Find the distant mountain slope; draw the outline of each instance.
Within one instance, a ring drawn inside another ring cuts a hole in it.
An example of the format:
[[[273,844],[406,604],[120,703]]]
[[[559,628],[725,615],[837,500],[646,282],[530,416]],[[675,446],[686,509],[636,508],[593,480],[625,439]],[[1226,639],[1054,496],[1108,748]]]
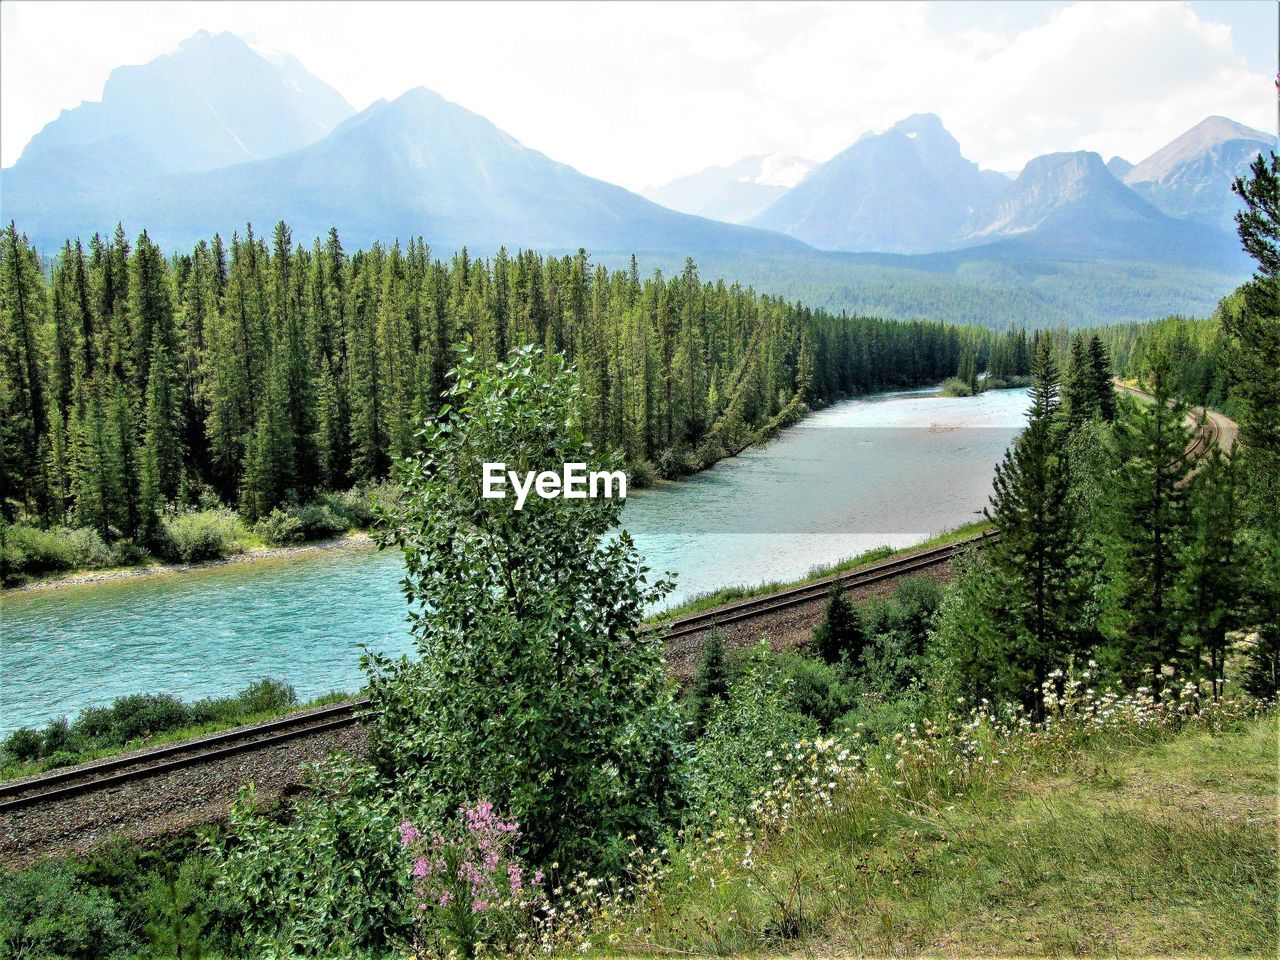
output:
[[[1002,174],[982,170],[962,156],[958,144],[934,114],[921,114],[904,119],[881,135],[867,134],[835,157],[811,171],[803,181],[750,221],[752,225],[783,231],[823,250],[910,253],[930,252],[946,247],[976,209],[994,198],[1009,182]]]
[[[1233,180],[1244,173],[1249,163],[1261,150],[1277,148],[1277,138],[1221,116],[1210,116],[1135,166],[1124,177],[1125,182],[1156,207],[1170,216],[1194,220],[1202,224],[1224,230],[1233,230],[1238,202],[1230,190]]]
[[[802,180],[815,165],[813,161],[785,154],[750,155],[728,166],[714,166],[671,181],[665,185],[644,189],[641,193],[649,199],[671,209],[733,223],[742,223],[764,210],[768,205]]]
[[[101,101],[87,102],[64,112],[40,131],[25,148],[16,166],[46,163],[106,140],[128,138],[162,170],[175,173],[197,171],[277,155],[317,141],[354,112],[341,95],[288,55],[255,50],[241,38],[229,33],[213,35],[203,31],[184,41],[177,50],[143,65],[123,66],[110,72]]]
[[[1104,260],[1154,261],[1230,269],[1241,260],[1237,245],[1228,234],[1166,216],[1115,178],[1097,153],[1082,151],[1044,155],[1029,162],[1015,181],[1000,197],[976,212],[957,239],[963,247],[1005,241],[988,252],[1001,260],[1012,256]]]
[[[720,223],[671,211],[624,189],[584,175],[520,144],[487,120],[421,87],[390,102],[380,101],[346,121],[320,142],[275,158],[193,174],[116,179],[105,176],[88,185],[68,182],[59,169],[37,169],[24,163],[3,173],[4,218],[14,218],[40,244],[59,244],[64,236],[92,234],[122,220],[130,232],[146,228],[159,242],[180,248],[220,230],[225,236],[251,222],[264,231],[281,218],[290,223],[299,239],[322,235],[335,224],[349,243],[360,245],[421,235],[443,252],[467,245],[489,252],[502,244],[552,250],[655,250],[688,252],[804,250],[804,244],[779,234]]]
[[[1133,169],[1134,164],[1124,158],[1117,155],[1108,160],[1106,164],[1107,169],[1115,176],[1119,179],[1123,180],[1126,175]]]

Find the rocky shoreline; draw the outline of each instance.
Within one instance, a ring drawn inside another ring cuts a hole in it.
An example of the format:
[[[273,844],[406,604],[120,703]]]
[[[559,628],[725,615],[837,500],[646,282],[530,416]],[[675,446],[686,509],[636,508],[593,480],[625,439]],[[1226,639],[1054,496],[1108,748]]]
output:
[[[234,564],[247,563],[339,549],[357,549],[372,546],[372,539],[367,532],[357,531],[332,539],[282,547],[254,547],[243,552],[218,559],[193,563],[152,563],[131,567],[123,567],[100,570],[85,570],[46,579],[41,579],[4,589],[4,594],[21,592],[47,590],[169,574],[201,571]]]

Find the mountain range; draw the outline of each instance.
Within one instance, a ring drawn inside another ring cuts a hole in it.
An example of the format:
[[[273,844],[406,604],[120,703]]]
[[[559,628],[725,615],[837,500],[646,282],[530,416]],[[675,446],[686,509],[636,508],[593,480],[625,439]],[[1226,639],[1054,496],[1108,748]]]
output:
[[[17,165],[52,165],[108,140],[131,141],[134,150],[160,170],[172,173],[197,171],[278,155],[320,140],[355,111],[337,91],[305,70],[297,60],[288,55],[254,48],[238,36],[228,33],[213,35],[203,31],[182,42],[177,50],[143,65],[124,66],[111,71],[100,101],[80,103],[44,127],[25,147]]]
[[[1276,138],[1221,116],[1210,116],[1123,174],[1124,182],[1166,214],[1226,230],[1234,230],[1234,215],[1239,206],[1234,194],[1221,188],[1245,173],[1250,162],[1261,150],[1276,149]]]
[[[650,187],[640,192],[650,200],[679,211],[733,223],[743,223],[758,214],[801,181],[816,164],[810,160],[795,156],[775,153],[749,156],[727,166],[715,166],[678,178],[658,187]]]
[[[748,222],[792,235],[822,250],[927,253],[948,247],[976,209],[996,198],[1009,182],[1002,174],[982,170],[961,155],[960,147],[934,114],[920,114],[903,119],[881,135],[867,133],[832,159],[816,167],[796,186]]]
[[[886,292],[872,303],[889,313],[906,313],[918,301],[901,290],[960,284],[996,301],[1041,296],[1046,287],[1090,264],[1108,275],[1107,294],[1082,289],[1076,297],[1096,319],[1138,319],[1125,304],[1151,304],[1140,284],[1166,284],[1171,308],[1198,311],[1246,275],[1249,268],[1228,229],[1235,207],[1229,184],[1251,157],[1275,140],[1225,118],[1211,117],[1137,165],[1084,151],[1036,157],[1014,178],[978,167],[933,114],[909,116],[880,134],[867,133],[824,164],[785,155],[752,156],[638,193],[592,178],[523,145],[484,118],[422,87],[355,112],[338,93],[288,55],[268,51],[231,34],[200,33],[156,61],[113,70],[100,100],[64,111],[34,137],[13,166],[0,172],[0,210],[45,249],[122,224],[130,234],[144,229],[171,249],[254,224],[261,232],[283,218],[303,240],[337,227],[351,246],[423,235],[441,255],[465,245],[486,253],[502,245],[560,252],[586,247],[605,259],[640,252],[656,263],[714,259],[727,279],[748,279],[767,289],[794,291],[831,308],[861,308],[866,298],[849,292],[854,277]],[[949,317],[983,322],[980,298]]]

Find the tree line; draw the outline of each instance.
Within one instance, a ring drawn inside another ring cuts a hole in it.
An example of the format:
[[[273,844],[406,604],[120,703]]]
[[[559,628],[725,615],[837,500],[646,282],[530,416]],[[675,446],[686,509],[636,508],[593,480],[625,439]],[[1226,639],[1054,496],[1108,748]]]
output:
[[[1272,697],[1280,686],[1280,220],[1280,160],[1256,159],[1249,178],[1235,183],[1246,209],[1237,217],[1243,246],[1257,261],[1258,271],[1205,322],[1171,318],[1141,330],[1119,327],[1071,339],[1064,367],[1048,336],[1037,343],[1027,427],[997,468],[989,515],[1001,532],[1000,541],[965,564],[940,618],[937,637],[950,670],[969,698],[1019,701],[1037,717],[1064,687],[1064,668],[1083,670],[1090,661],[1131,686],[1145,685],[1158,692],[1182,682],[1221,695],[1229,657],[1242,656],[1244,682],[1257,696]],[[1228,408],[1240,422],[1235,449],[1194,456],[1184,397]],[[1154,395],[1151,403],[1123,400],[1119,412],[1089,360],[1090,348],[1110,337],[1125,365]]]
[[[678,476],[736,452],[764,431],[842,396],[936,382],[955,370],[960,354],[1018,353],[1018,338],[938,323],[834,315],[700,277],[692,260],[674,277],[593,266],[586,252],[554,258],[527,251],[474,260],[465,250],[443,261],[420,239],[348,253],[335,230],[305,247],[280,222],[268,240],[252,231],[167,255],[144,232],[131,243],[123,232],[67,242],[53,257],[41,256],[11,222],[0,237],[0,452],[5,520],[90,527],[106,540],[153,537],[164,509],[215,502],[235,506],[250,520],[323,491],[378,481],[414,450],[417,425],[439,410],[448,372],[463,348],[482,361],[497,361],[518,345],[535,345],[574,364],[585,388],[579,413],[596,445],[617,449],[640,475]]]

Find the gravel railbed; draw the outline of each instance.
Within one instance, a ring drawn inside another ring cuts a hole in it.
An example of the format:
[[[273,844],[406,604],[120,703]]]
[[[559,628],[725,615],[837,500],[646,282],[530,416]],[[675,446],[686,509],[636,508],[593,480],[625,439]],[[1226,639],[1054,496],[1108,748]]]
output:
[[[274,803],[290,788],[299,784],[302,765],[322,759],[337,749],[361,754],[365,746],[365,732],[359,726],[351,726],[325,731],[197,765],[36,806],[0,814],[0,867],[14,870],[52,853],[84,854],[115,834],[143,840],[180,832],[200,824],[224,821],[240,785],[253,782],[264,805]]]
[[[796,649],[807,645],[813,630],[821,620],[827,603],[827,596],[823,594],[810,600],[782,609],[719,627],[727,649],[739,649],[753,646],[765,640],[773,650]],[[697,671],[700,664],[702,645],[706,634],[718,627],[709,624],[704,630],[676,638],[667,644],[666,657],[671,673],[682,682],[689,680]],[[845,593],[852,600],[892,594],[899,578],[891,578],[867,585],[847,587]],[[908,571],[904,576],[930,576],[942,582],[950,579],[950,562],[944,562],[924,569]]]

